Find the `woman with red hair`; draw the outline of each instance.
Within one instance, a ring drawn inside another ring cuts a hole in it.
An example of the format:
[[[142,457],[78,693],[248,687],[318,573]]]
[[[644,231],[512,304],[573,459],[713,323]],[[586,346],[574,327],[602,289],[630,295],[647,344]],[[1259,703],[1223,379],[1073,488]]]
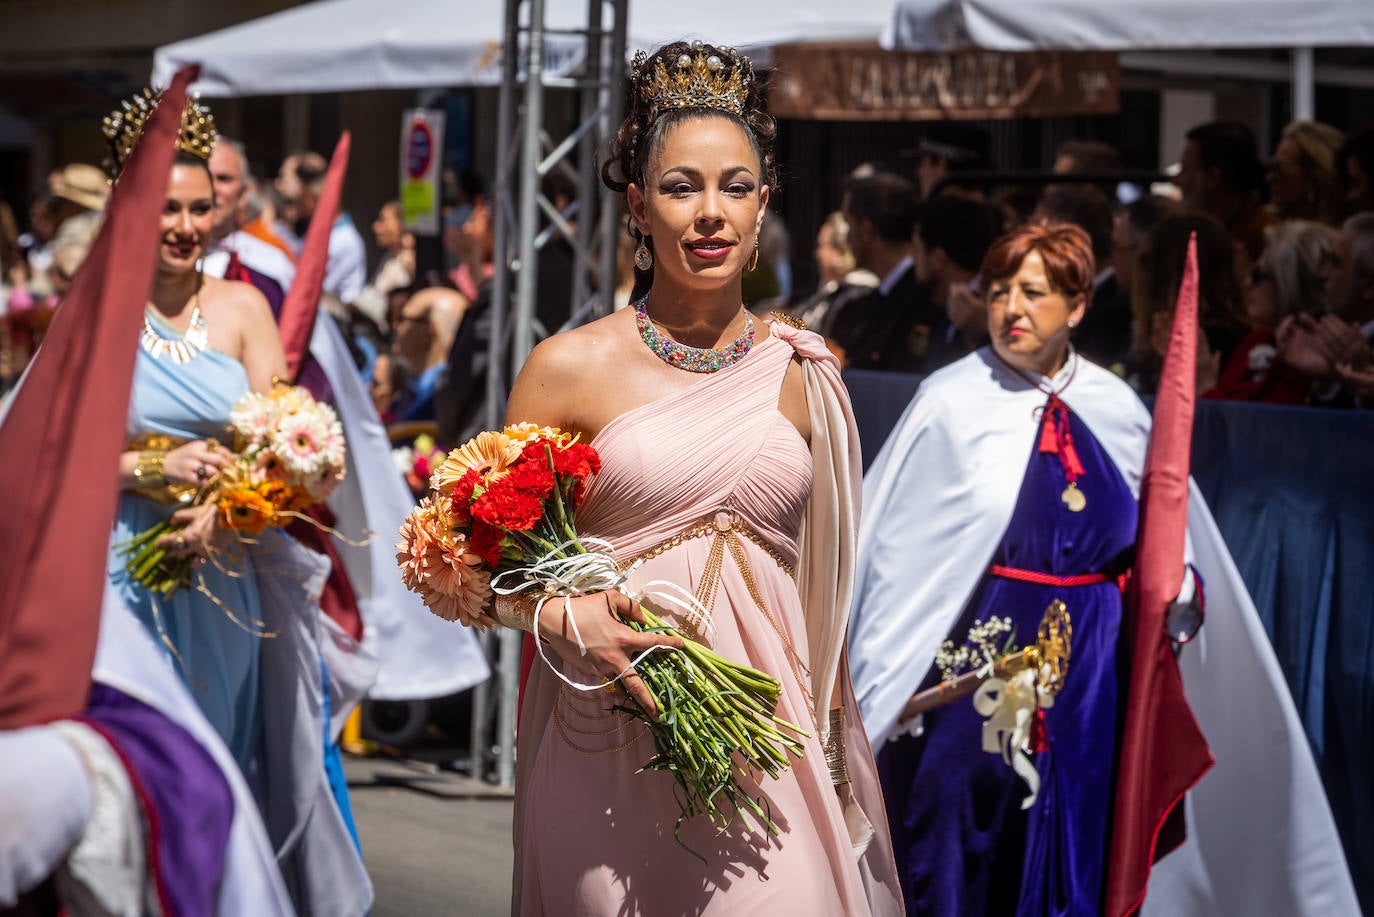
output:
[[[877,759],[907,912],[941,915],[1098,915],[1105,910],[1120,726],[1129,695],[1121,578],[1133,563],[1139,511],[1137,501],[1150,429],[1150,414],[1121,379],[1077,356],[1069,339],[1089,306],[1095,268],[1088,235],[1075,225],[1026,225],[996,242],[980,268],[992,343],[926,379],[866,476],[849,646],[855,692]],[[1295,879],[1281,866],[1251,864],[1199,881],[1181,881],[1235,862],[1207,844],[1238,847],[1243,837],[1279,836],[1288,822],[1309,818],[1304,839],[1336,860],[1324,879],[1334,914],[1351,886],[1310,753],[1281,679],[1261,625],[1201,500],[1194,498],[1188,528],[1208,590],[1207,669],[1196,651],[1181,657],[1188,697],[1219,763],[1194,793],[1194,810],[1208,815],[1208,827],[1151,880],[1151,896],[1169,913],[1278,913],[1263,902],[1291,901]],[[1037,644],[1043,621],[1054,621],[1064,641],[1060,670],[990,671],[989,662],[1011,647]],[[1200,625],[1194,577],[1180,569],[1181,595],[1167,619],[1170,636],[1184,643]],[[984,682],[971,701],[921,693],[961,674]],[[1251,765],[1271,754],[1301,762],[1292,785],[1272,785],[1274,770]],[[1238,751],[1233,740],[1253,725],[1254,734],[1280,737],[1284,750]],[[1213,683],[1221,670],[1246,673],[1247,685]]]
[[[860,596],[851,633],[851,657],[864,718],[876,748],[908,911],[925,914],[1096,914],[1104,887],[1115,736],[1118,728],[1117,644],[1123,601],[1117,578],[1129,567],[1137,523],[1133,482],[1119,467],[1140,468],[1134,448],[1120,464],[1064,399],[1083,389],[1123,389],[1121,404],[1140,404],[1120,382],[1075,355],[1069,336],[1086,311],[1095,272],[1090,240],[1082,228],[1066,225],[1028,225],[1000,239],[987,254],[981,272],[992,344],[925,383],[912,408],[927,419],[913,431],[910,410],[871,471],[861,552]],[[916,716],[907,703],[914,693],[982,663],[954,661],[968,653],[985,663],[984,650],[1032,644],[1047,608],[1057,598],[1066,604],[1072,629],[1070,668],[1052,707],[1039,714],[1033,757],[1013,748],[1010,759],[983,752],[984,717],[965,699]],[[982,426],[968,421],[971,414],[1004,418],[989,434],[1007,444],[956,453],[977,463],[993,460],[1002,470],[986,477],[969,467],[938,502],[963,510],[924,520],[943,531],[947,520],[961,524],[948,530],[950,555],[978,558],[962,579],[952,571],[935,590],[947,598],[915,623],[911,595],[888,595],[879,573],[902,569],[886,556],[892,542],[876,536],[909,507],[911,493],[891,494],[892,470],[923,452],[924,439],[953,440]],[[872,652],[875,638],[890,647],[898,621],[930,629],[923,656],[881,676],[874,671],[893,659],[891,650]],[[1114,416],[1111,437],[1144,448],[1149,416],[1128,410]],[[982,394],[969,388],[970,376],[992,381],[995,398],[1015,401],[1013,412],[964,409]],[[964,515],[987,520],[966,543]]]

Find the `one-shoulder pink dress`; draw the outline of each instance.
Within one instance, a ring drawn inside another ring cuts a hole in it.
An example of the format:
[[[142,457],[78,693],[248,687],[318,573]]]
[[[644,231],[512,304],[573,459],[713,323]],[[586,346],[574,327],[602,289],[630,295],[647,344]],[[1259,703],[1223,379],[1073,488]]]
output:
[[[680,840],[707,860],[696,859],[674,838],[679,809],[671,774],[638,771],[655,753],[644,725],[610,709],[623,695],[579,692],[560,683],[537,662],[531,681],[542,685],[543,704],[526,703],[521,726],[522,784],[518,787],[516,913],[528,915],[820,914],[857,916],[872,913],[843,813],[817,736],[808,662],[811,657],[794,568],[798,561],[798,534],[812,489],[812,456],[808,445],[777,405],[799,331],[779,328],[738,363],[702,380],[687,391],[650,402],[617,417],[593,439],[604,463],[578,513],[578,532],[610,541],[619,560],[645,558],[629,583],[634,589],[662,579],[697,594],[712,611],[707,628],[665,603],[648,602],[723,654],[775,675],[783,686],[778,715],[811,731],[804,754],[776,781],[764,777],[760,787],[781,834],[767,842],[736,827],[722,836],[702,817],[682,824]],[[865,743],[858,754],[872,758]]]

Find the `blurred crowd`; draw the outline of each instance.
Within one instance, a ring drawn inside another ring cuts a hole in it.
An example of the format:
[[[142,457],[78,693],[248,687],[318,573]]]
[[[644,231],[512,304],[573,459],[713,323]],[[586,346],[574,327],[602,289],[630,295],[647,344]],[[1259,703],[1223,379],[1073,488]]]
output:
[[[1070,222],[1083,228],[1092,239],[1097,274],[1087,314],[1072,338],[1079,353],[1125,377],[1143,395],[1154,393],[1191,235],[1197,235],[1201,328],[1197,372],[1198,393],[1207,398],[1343,407],[1374,406],[1374,184],[1374,127],[1347,134],[1327,124],[1292,122],[1265,163],[1253,132],[1240,123],[1216,120],[1190,129],[1169,182],[1140,186],[1106,179],[1122,172],[1119,151],[1097,142],[1063,143],[1052,167],[1057,179],[1037,191],[988,192],[983,177],[986,141],[975,127],[955,125],[926,135],[915,178],[864,165],[849,177],[839,209],[828,217],[815,235],[819,289],[790,306],[793,313],[824,334],[848,368],[923,373],[939,369],[987,342],[986,307],[978,279],[980,264],[997,237],[1026,221]]]
[[[986,181],[988,137],[970,124],[924,125],[914,174],[866,164],[849,175],[836,208],[815,231],[816,289],[795,290],[785,221],[770,213],[761,233],[759,268],[746,275],[745,296],[752,310],[789,312],[825,336],[848,369],[931,373],[988,342],[986,304],[978,279],[982,260],[998,236],[1029,220],[1076,223],[1092,238],[1097,273],[1089,311],[1073,336],[1078,352],[1124,377],[1144,395],[1156,384],[1190,236],[1196,234],[1201,283],[1198,392],[1208,398],[1345,407],[1374,406],[1374,127],[1349,133],[1319,122],[1293,122],[1266,159],[1251,131],[1239,122],[1215,121],[1190,129],[1168,183],[1120,183],[1121,156],[1105,143],[1077,141],[1060,146],[1049,183],[998,191]],[[327,313],[340,324],[380,416],[405,442],[425,433],[443,443],[460,441],[483,425],[494,237],[491,196],[480,174],[449,172],[443,178],[442,251],[420,253],[397,199],[384,204],[366,229],[342,212],[331,231],[324,287]],[[23,219],[0,201],[0,393],[14,387],[92,240],[110,192],[105,173],[76,162],[52,173]],[[216,190],[214,247],[203,263],[207,274],[250,281],[279,309],[322,189],[328,162],[315,151],[288,155],[273,176],[254,175],[244,144],[225,138],[209,161]],[[556,235],[540,252],[535,333],[556,332],[576,309],[571,296],[572,246]],[[578,219],[574,177],[555,172],[545,179],[544,193],[570,225]],[[626,235],[619,252],[614,305],[625,308],[633,294],[632,240]],[[372,264],[362,232],[372,235]]]

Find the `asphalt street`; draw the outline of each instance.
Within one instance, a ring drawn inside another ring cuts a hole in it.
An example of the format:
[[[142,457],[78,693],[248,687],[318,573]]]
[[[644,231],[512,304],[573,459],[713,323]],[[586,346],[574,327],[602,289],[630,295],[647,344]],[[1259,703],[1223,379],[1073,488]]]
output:
[[[345,769],[365,860],[376,890],[372,917],[429,917],[433,915],[461,915],[465,917],[504,917],[509,914],[512,866],[511,825],[513,802],[490,788],[422,764],[345,757]]]

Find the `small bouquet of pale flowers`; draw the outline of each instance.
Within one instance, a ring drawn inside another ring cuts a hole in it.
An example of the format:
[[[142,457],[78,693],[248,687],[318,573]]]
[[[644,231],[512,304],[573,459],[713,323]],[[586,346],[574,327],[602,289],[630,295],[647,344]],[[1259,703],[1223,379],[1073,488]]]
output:
[[[248,539],[271,527],[285,527],[294,519],[307,519],[302,511],[327,499],[344,476],[346,452],[342,426],[333,408],[315,400],[305,388],[282,385],[268,394],[250,393],[237,400],[230,413],[234,455],[231,463],[183,501],[189,505],[215,505],[217,522],[239,539]],[[169,552],[158,540],[178,527],[169,520],[156,524],[120,546],[131,579],[165,597],[192,581],[192,557]]]

